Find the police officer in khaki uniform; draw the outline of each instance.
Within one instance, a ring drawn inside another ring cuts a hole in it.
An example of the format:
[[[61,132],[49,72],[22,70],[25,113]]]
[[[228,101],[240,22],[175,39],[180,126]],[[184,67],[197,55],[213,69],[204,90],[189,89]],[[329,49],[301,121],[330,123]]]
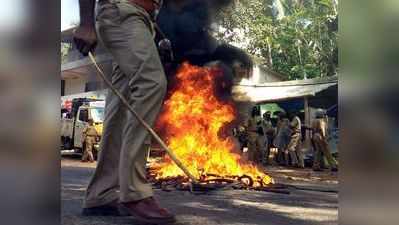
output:
[[[248,156],[249,160],[255,163],[259,163],[261,160],[261,154],[262,144],[260,140],[258,132],[259,132],[257,122],[257,118],[260,114],[260,112],[257,106],[254,106],[251,111],[250,117],[248,119],[245,127],[248,135]]]
[[[290,124],[291,134],[291,138],[287,148],[292,161],[292,165],[299,168],[304,168],[304,162],[303,155],[301,150],[301,146],[302,140],[301,142],[302,137],[301,128],[301,121],[299,117],[293,112],[292,111],[289,115],[291,120]]]
[[[96,142],[96,139],[98,136],[97,130],[95,129],[94,122],[92,119],[88,119],[88,124],[84,129],[82,133],[83,133],[83,139],[85,144],[84,145],[85,147],[84,152],[82,158],[82,162],[88,162],[86,161],[94,162],[93,150],[93,146]]]
[[[277,162],[281,165],[289,166],[289,159],[287,147],[290,142],[291,135],[290,122],[285,112],[279,112],[278,115],[278,121],[276,127],[276,136],[275,136],[273,141],[273,145],[278,149]]]
[[[111,80],[114,87],[126,97],[131,106],[148,124],[153,125],[162,106],[167,86],[167,82],[156,44],[154,40],[155,34],[155,15],[161,6],[162,0],[98,0],[98,12],[95,16],[96,0],[79,0],[80,12],[80,24],[74,32],[74,41],[79,51],[84,55],[94,50],[99,37],[104,46],[112,56],[114,64]],[[173,214],[161,207],[153,196],[152,186],[147,182],[145,166],[149,148],[149,134],[121,102],[117,95],[109,90],[106,101],[104,123],[97,168],[87,188],[83,208],[83,214],[87,216],[108,215],[120,215],[120,205],[127,209],[128,213],[143,223],[151,223],[160,224],[174,222],[175,218]]]
[[[263,151],[264,155],[262,158],[265,164],[268,164],[269,162],[270,153],[270,149],[272,145],[275,133],[275,130],[272,124],[271,117],[271,113],[268,111],[264,113],[263,116],[261,123],[262,128],[264,132],[264,146],[265,150]]]
[[[313,171],[322,171],[320,165],[323,159],[322,154],[326,158],[329,165],[332,171],[337,171],[337,164],[335,160],[331,154],[329,146],[327,141],[328,139],[328,134],[327,130],[328,124],[326,120],[326,116],[324,110],[320,109],[316,111],[316,118],[312,122],[311,128],[312,132],[312,140],[314,148],[314,156]]]

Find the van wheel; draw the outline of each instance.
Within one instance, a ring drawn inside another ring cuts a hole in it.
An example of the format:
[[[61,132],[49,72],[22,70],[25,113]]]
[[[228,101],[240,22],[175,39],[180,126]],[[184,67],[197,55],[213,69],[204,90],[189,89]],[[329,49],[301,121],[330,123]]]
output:
[[[95,161],[99,160],[98,159],[98,151],[94,150],[96,151],[93,151],[93,156]]]
[[[63,146],[64,144],[64,149],[69,150],[73,149],[73,145],[72,142],[73,144],[73,139],[67,138],[65,138],[64,142]]]

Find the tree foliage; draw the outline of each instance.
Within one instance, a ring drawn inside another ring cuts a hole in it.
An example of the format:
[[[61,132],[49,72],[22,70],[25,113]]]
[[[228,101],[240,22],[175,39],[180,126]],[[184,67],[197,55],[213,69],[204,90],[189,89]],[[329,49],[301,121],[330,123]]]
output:
[[[65,63],[67,62],[67,58],[69,51],[72,46],[70,43],[62,43],[61,41],[61,64]]]
[[[333,75],[337,73],[338,66],[337,31],[337,24],[338,16],[336,6],[337,0],[235,0],[235,3],[225,10],[219,16],[219,29],[215,32],[219,39],[246,48],[248,52],[262,58],[267,65],[272,69],[278,72],[289,75],[290,79],[299,79]]]

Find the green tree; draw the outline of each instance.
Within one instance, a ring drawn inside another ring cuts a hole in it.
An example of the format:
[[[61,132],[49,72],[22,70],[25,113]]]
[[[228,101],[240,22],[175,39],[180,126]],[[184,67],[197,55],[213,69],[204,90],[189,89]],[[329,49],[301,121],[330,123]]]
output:
[[[72,47],[72,45],[71,43],[61,42],[61,46],[60,50],[61,56],[61,63],[65,63],[67,59],[68,55],[69,52]],[[75,21],[70,24],[72,28],[69,29],[73,29],[73,28],[78,26],[79,25],[79,21]]]
[[[61,64],[65,63],[67,61],[67,57],[70,49],[72,46],[71,44],[67,43],[62,43],[61,41]]]
[[[264,59],[266,64],[272,69],[278,72],[289,75],[290,79],[299,79],[333,75],[337,73],[338,68],[337,31],[337,21],[338,17],[336,0],[236,0],[233,4],[218,15],[220,29],[216,33],[219,39],[231,43],[240,43],[250,53]]]

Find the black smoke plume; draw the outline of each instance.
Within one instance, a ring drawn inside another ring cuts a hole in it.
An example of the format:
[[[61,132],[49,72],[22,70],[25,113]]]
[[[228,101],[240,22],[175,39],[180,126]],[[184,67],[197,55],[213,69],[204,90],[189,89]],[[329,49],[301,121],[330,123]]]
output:
[[[230,94],[233,83],[233,66],[236,62],[248,70],[252,70],[252,61],[245,51],[216,39],[211,34],[211,28],[216,22],[216,16],[224,9],[232,4],[235,0],[164,0],[164,4],[157,18],[157,23],[167,38],[171,41],[174,54],[174,60],[170,62],[164,62],[166,72],[172,85],[173,85],[173,75],[178,67],[183,62],[188,62],[194,65],[202,66],[212,64],[217,64],[224,72],[224,76],[221,80],[220,90],[217,90],[218,95],[223,98]]]

